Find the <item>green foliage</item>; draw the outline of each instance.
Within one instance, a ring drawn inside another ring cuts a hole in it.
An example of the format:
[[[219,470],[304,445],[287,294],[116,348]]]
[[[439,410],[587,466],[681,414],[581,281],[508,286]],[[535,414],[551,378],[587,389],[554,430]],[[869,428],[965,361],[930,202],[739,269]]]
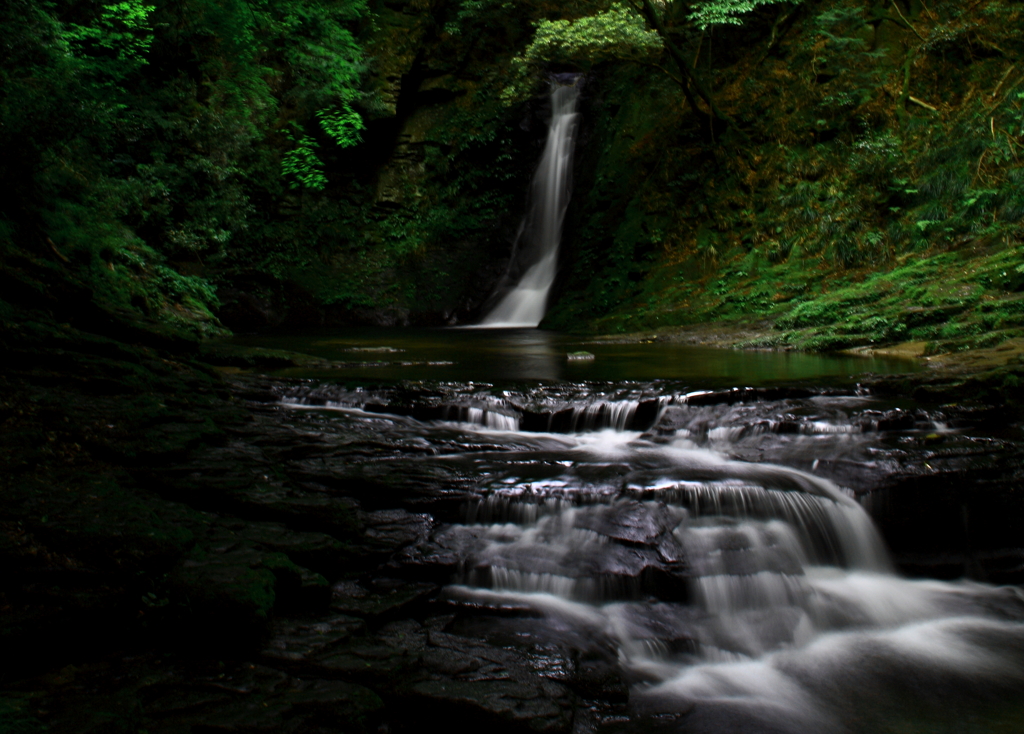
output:
[[[122,2],[101,6],[99,16],[93,25],[68,24],[62,34],[70,46],[86,53],[93,49],[111,52],[118,61],[142,61],[145,54],[153,42],[153,34],[149,19],[156,6],[144,5],[138,0],[123,0]]]
[[[357,145],[361,140],[360,132],[366,128],[361,116],[349,107],[343,109],[325,110],[318,110],[316,115],[321,127],[335,142],[338,146],[343,148]]]
[[[507,104],[522,99],[530,90],[532,76],[538,69],[551,62],[572,62],[586,66],[608,60],[642,61],[651,59],[661,53],[663,42],[657,33],[647,29],[644,19],[635,10],[614,2],[607,11],[573,20],[543,20],[536,24],[534,37],[522,55],[513,58],[510,81],[501,95]]]
[[[630,8],[614,2],[607,11],[575,20],[540,21],[537,25],[535,34],[524,55],[526,61],[535,63],[544,60],[587,60],[594,62],[606,58],[644,58],[661,51],[662,42],[659,36],[646,28],[643,18]]]
[[[355,35],[367,14],[366,0],[255,0],[184,0],[172,4],[140,0],[13,0],[0,6],[0,21],[6,38],[0,56],[0,218],[12,223],[17,246],[35,248],[49,239],[106,301],[172,321],[186,312],[205,319],[216,302],[212,286],[202,278],[212,265],[251,258],[253,233],[260,216],[273,217],[289,188],[324,189],[328,169],[316,154],[327,139],[342,148],[358,145],[364,124],[358,109],[365,99],[360,87],[367,67]],[[296,130],[292,138],[268,133],[283,128]]]
[[[783,3],[797,4],[802,0],[698,0],[689,9],[688,17],[699,29],[703,30],[718,25],[738,25],[742,23],[740,16],[751,12],[761,6]]]
[[[34,701],[27,695],[19,695],[6,692],[0,699],[0,734],[37,734],[47,729],[32,713]]]
[[[305,188],[313,190],[321,190],[326,187],[327,180],[323,170],[323,165],[316,154],[315,149],[320,146],[309,136],[304,135],[296,139],[292,137],[295,147],[284,155],[281,166],[283,175],[290,180],[290,187],[294,189]]]
[[[716,156],[713,165],[694,132],[695,120],[664,105],[658,85],[642,70],[615,70],[621,81],[603,90],[603,109],[614,113],[595,125],[593,148],[601,151],[596,179],[577,232],[572,279],[550,319],[560,328],[619,331],[734,318],[783,318],[771,344],[823,349],[914,338],[956,348],[1019,333],[1024,319],[1002,308],[982,313],[983,303],[1017,299],[1024,288],[1020,244],[1024,239],[1024,99],[1019,90],[1019,41],[1008,28],[1022,17],[1018,4],[992,0],[999,13],[942,1],[910,19],[920,36],[896,16],[883,20],[863,2],[845,1],[805,5],[779,44],[753,68],[750,56],[731,49],[736,66],[715,69],[711,53],[705,78],[718,103],[749,131],[744,164]],[[664,11],[672,40],[691,59],[698,55],[692,4]],[[661,251],[646,254],[638,247],[644,226],[663,232]],[[732,30],[716,27],[714,45]]]
[[[291,70],[296,76],[296,89],[292,92],[312,107],[341,104],[343,110],[348,111],[349,105],[360,98],[360,80],[367,67],[360,47],[352,30],[352,24],[368,14],[366,0],[350,0],[335,3],[293,2],[271,4],[270,28]]]
[[[475,25],[497,14],[510,14],[514,7],[513,3],[509,0],[462,0],[458,4],[453,18],[444,24],[444,32],[458,37],[469,32]]]

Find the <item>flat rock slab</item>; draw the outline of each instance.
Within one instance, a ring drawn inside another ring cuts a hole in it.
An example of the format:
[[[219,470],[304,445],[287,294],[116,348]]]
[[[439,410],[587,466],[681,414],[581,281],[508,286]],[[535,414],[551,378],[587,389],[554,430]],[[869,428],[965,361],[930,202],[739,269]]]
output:
[[[390,579],[377,579],[369,589],[354,582],[340,582],[334,585],[331,606],[332,611],[373,619],[384,617],[392,617],[400,613],[407,613],[437,591],[439,587],[435,584],[427,582],[412,582]]]
[[[427,634],[427,643],[421,658],[427,678],[406,684],[399,693],[412,697],[428,710],[432,709],[477,718],[481,725],[493,724],[512,725],[537,732],[560,732],[569,730],[572,721],[573,697],[569,688],[544,676],[527,654],[519,650],[495,648],[479,641],[455,635],[432,631]]]
[[[392,690],[418,670],[423,650],[426,644],[427,629],[414,620],[403,620],[386,624],[376,633],[354,637],[343,644],[311,658],[306,662],[320,675],[357,679],[384,690]]]
[[[544,732],[561,732],[569,730],[571,723],[571,708],[549,697],[538,687],[511,681],[494,680],[490,681],[426,680],[411,685],[407,692],[420,700],[427,710],[438,709],[454,710],[453,715],[467,715],[479,717],[482,726],[497,719],[503,724],[514,723],[533,731]]]
[[[426,578],[446,584],[460,565],[471,553],[485,544],[486,529],[481,527],[449,526],[436,530],[430,539],[399,551],[387,566],[388,570],[403,575],[411,575],[421,579]]]
[[[345,615],[339,615],[314,621],[301,621],[291,620],[275,623],[273,635],[262,652],[262,657],[277,663],[297,663],[325,653],[334,647],[356,635],[364,633],[366,628],[363,620]]]
[[[429,514],[419,513],[410,513],[401,509],[392,509],[361,513],[360,518],[364,526],[366,539],[378,545],[388,554],[405,546],[424,541],[428,536],[432,528],[432,519]]]
[[[260,522],[227,521],[223,523],[247,540],[272,550],[284,553],[296,563],[323,574],[334,575],[344,569],[348,554],[341,542],[329,535],[323,533],[299,531],[278,523]]]
[[[661,535],[677,526],[682,519],[680,513],[670,511],[668,507],[662,503],[648,503],[633,500],[619,502],[606,506],[599,506],[578,511],[575,520],[575,527],[587,529],[613,539],[630,543],[651,544]]]

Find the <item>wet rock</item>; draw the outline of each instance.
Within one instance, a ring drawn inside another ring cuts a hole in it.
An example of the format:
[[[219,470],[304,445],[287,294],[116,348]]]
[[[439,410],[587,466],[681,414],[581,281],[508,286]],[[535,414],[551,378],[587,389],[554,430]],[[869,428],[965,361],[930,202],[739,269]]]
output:
[[[814,396],[815,392],[807,389],[786,387],[772,388],[733,388],[728,390],[708,391],[689,394],[676,399],[681,403],[693,406],[698,406],[743,403],[758,401],[773,401],[789,399],[803,399]]]
[[[476,613],[471,616],[460,615],[454,618],[445,631],[457,638],[472,638],[497,649],[515,650],[537,675],[568,686],[581,697],[624,703],[628,696],[628,688],[619,668],[618,641],[609,637],[605,629],[592,628],[579,624],[567,624],[556,615],[539,616],[537,612],[530,616],[528,607],[518,615],[509,616],[496,595],[492,605],[483,604],[483,599],[476,595],[478,603],[472,607]]]
[[[682,519],[662,503],[653,504],[634,501],[621,501],[612,505],[601,507],[588,508],[575,516],[575,527],[588,529],[610,538],[635,544],[650,544],[657,538],[677,526]]]
[[[226,520],[222,524],[250,542],[274,551],[284,553],[297,564],[328,576],[336,576],[346,569],[349,553],[343,544],[332,536],[322,533],[296,531],[282,524],[259,522],[246,522]]]
[[[16,733],[52,730],[80,734],[134,734],[144,727],[143,708],[140,701],[130,689],[112,693],[106,692],[93,692],[86,695],[72,690],[66,692],[59,700],[47,705],[53,707],[47,711],[45,727],[8,730]]]
[[[919,417],[915,412],[897,409],[886,411],[864,411],[858,418],[858,422],[862,425],[864,430],[873,430],[881,432],[888,431],[901,431],[912,430],[917,426]]]
[[[422,513],[413,514],[401,509],[392,509],[363,513],[359,516],[365,529],[361,545],[366,551],[386,557],[404,547],[426,540],[434,523],[430,515]]]
[[[624,636],[638,644],[649,646],[649,652],[659,652],[674,655],[692,654],[697,650],[700,633],[699,623],[704,619],[705,613],[690,605],[670,603],[643,603],[623,606],[618,620]]]
[[[323,533],[344,537],[358,531],[359,525],[353,502],[304,487],[278,476],[271,463],[253,446],[218,456],[216,461],[197,460],[169,480],[169,490],[175,498],[210,511],[257,521],[284,522],[294,529]]]
[[[480,556],[470,556],[466,565],[471,571],[469,579],[472,584],[502,588],[511,588],[526,591],[546,591],[589,601],[603,601],[635,598],[646,593],[671,593],[673,598],[684,592],[685,580],[673,578],[676,570],[672,564],[665,564],[654,549],[607,543],[576,548],[566,553],[554,553],[544,545],[514,544],[503,547],[492,547]]]
[[[375,633],[354,637],[342,644],[307,660],[307,664],[321,675],[336,676],[361,681],[384,690],[392,690],[415,673],[419,669],[422,652],[426,644],[427,629],[414,620],[401,620],[388,623]]]
[[[249,547],[222,552],[197,550],[192,553],[170,574],[169,584],[172,591],[188,609],[192,631],[198,644],[214,644],[220,647],[253,647],[269,633],[270,617],[274,604],[277,578],[272,570],[264,566],[260,554]]]
[[[316,620],[288,620],[275,623],[272,636],[261,653],[263,658],[273,663],[297,664],[324,654],[337,645],[365,632],[365,621],[344,614]]]
[[[638,405],[630,423],[626,430],[647,431],[654,425],[663,409],[663,402],[660,400],[641,400]]]
[[[626,702],[629,697],[629,688],[617,663],[602,659],[581,661],[577,664],[570,684],[578,695],[587,698],[613,702]]]
[[[457,716],[465,723],[471,721],[483,726],[516,724],[526,729],[541,732],[563,732],[569,729],[571,722],[571,710],[567,704],[562,705],[540,686],[505,680],[451,680],[431,679],[412,684],[405,691],[428,715]]]
[[[422,660],[426,678],[402,686],[401,693],[414,699],[427,710],[470,718],[484,725],[512,725],[539,732],[559,732],[568,730],[571,725],[573,698],[567,687],[536,674],[527,656],[517,651],[497,649],[466,638],[439,632],[430,632]]]
[[[436,531],[428,540],[400,551],[386,566],[390,572],[441,583],[447,583],[472,550],[482,545],[487,529],[479,527],[447,526]]]
[[[481,595],[472,591],[469,587],[459,586],[448,586],[441,589],[438,599],[453,608],[466,611],[472,614],[486,612],[488,621],[496,617],[526,617],[532,621],[543,616],[542,613],[525,601],[507,598],[500,595]]]
[[[400,614],[413,616],[413,612],[440,588],[436,584],[424,582],[411,582],[394,579],[375,579],[370,585],[370,590],[354,582],[340,582],[334,585],[331,609],[335,611],[370,618],[394,617]]]

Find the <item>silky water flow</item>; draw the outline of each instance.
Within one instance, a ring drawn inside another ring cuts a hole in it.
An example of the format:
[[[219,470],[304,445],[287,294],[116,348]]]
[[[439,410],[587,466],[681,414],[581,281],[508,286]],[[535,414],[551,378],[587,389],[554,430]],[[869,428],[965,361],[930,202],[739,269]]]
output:
[[[485,317],[478,326],[493,328],[533,328],[539,324],[546,312],[548,296],[556,275],[562,227],[571,192],[571,170],[578,115],[576,111],[582,78],[574,76],[568,85],[558,80],[552,81],[551,100],[551,115],[546,146],[532,184],[531,198],[527,215],[521,227],[513,263],[518,262],[526,268],[516,284]]]
[[[460,570],[445,591],[448,602],[474,608],[529,610],[531,635],[541,627],[611,653],[614,664],[629,674],[631,719],[678,724],[678,732],[767,732],[990,731],[971,728],[972,716],[1024,707],[1024,602],[1018,589],[964,581],[909,580],[897,575],[872,520],[848,488],[784,463],[800,456],[799,466],[836,456],[868,466],[878,460],[880,435],[868,418],[872,401],[856,396],[820,396],[800,401],[691,406],[687,395],[636,395],[627,387],[566,403],[537,387],[501,397],[471,391],[447,408],[425,404],[426,413],[383,417],[386,399],[361,392],[287,396],[286,403],[341,411],[349,421],[373,421],[375,432],[416,444],[415,470],[470,478],[474,496],[460,522],[439,527],[429,546],[461,554]],[[942,424],[921,422],[906,433],[948,431]]]

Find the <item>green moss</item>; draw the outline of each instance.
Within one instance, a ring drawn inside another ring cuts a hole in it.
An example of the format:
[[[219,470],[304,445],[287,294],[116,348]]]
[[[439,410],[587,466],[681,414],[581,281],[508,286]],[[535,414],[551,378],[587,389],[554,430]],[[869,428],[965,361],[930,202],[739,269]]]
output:
[[[929,88],[936,98],[962,99],[957,115],[937,116],[916,105],[892,118],[883,88],[903,70],[908,57],[894,46],[871,49],[876,40],[857,9],[841,3],[807,9],[773,59],[763,59],[755,75],[743,53],[713,73],[719,101],[744,119],[749,140],[710,146],[683,107],[666,102],[676,92],[657,77],[618,67],[605,77],[589,154],[596,159],[578,215],[580,223],[570,244],[575,258],[566,289],[546,322],[565,330],[617,332],[716,321],[773,319],[783,332],[801,331],[784,343],[826,348],[845,343],[875,343],[908,339],[977,340],[989,329],[1016,329],[1019,320],[1003,308],[993,307],[979,320],[978,307],[989,301],[1011,300],[1024,286],[1020,193],[1021,167],[1013,135],[993,135],[993,130],[1018,131],[1024,107],[1012,89],[993,110],[973,94],[971,85],[1006,67],[999,59],[952,57],[929,43],[912,52],[914,89]],[[997,1],[991,14],[970,10],[974,31],[998,44],[1008,31],[994,17],[1019,17],[1019,8]],[[951,48],[962,42],[957,19],[938,10],[937,27],[948,26]],[[826,84],[805,71],[828,68]]]

